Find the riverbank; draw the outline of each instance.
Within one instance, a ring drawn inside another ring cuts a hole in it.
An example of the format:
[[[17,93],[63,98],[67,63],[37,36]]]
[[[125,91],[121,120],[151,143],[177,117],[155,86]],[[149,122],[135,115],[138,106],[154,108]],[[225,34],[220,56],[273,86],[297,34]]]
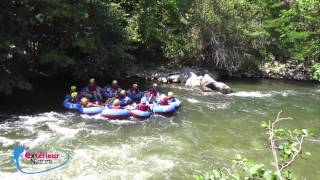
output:
[[[157,82],[165,84],[178,83],[187,85],[188,79],[195,75],[199,77],[199,85],[202,77],[209,77],[216,81],[218,80],[223,81],[227,78],[256,78],[290,80],[304,81],[319,82],[314,80],[311,76],[312,72],[312,68],[301,63],[291,61],[287,63],[280,63],[276,61],[274,62],[267,62],[259,66],[255,65],[246,67],[236,73],[232,73],[224,71],[212,69],[211,70],[203,68],[195,67],[178,66],[174,67],[156,66],[143,67],[135,66],[128,70],[127,77],[134,77],[146,80],[147,81]]]
[[[207,74],[215,80],[225,82],[226,79],[238,78],[245,78],[246,80],[259,78],[279,80],[288,80],[307,81],[316,84],[320,82],[312,80],[308,74],[312,71],[310,67],[305,67],[304,65],[295,63],[286,64],[274,63],[267,63],[257,68],[248,68],[247,72],[242,72],[230,74],[222,71],[212,70],[202,68],[179,66],[172,67],[158,66],[154,65],[149,67],[135,66],[128,67],[125,75],[121,76],[121,78],[117,78],[122,88],[128,89],[133,82],[137,82],[142,89],[146,89],[151,82],[158,82],[161,84],[175,84],[184,85],[193,72],[198,76],[203,76]],[[67,92],[71,85],[77,85],[78,87],[82,87],[86,85],[88,81],[79,81],[72,79],[68,79],[64,76],[61,77],[45,78],[35,80],[31,83],[34,84],[32,91],[18,90],[14,91],[14,93],[8,96],[4,94],[0,94],[0,98],[6,102],[0,105],[1,110],[11,111],[13,109],[24,109],[26,113],[33,111],[35,109],[43,109],[43,107],[39,107],[34,101],[33,95],[36,95],[42,98],[38,98],[43,104],[47,103],[50,106],[55,103],[57,105],[53,108],[59,108],[64,94]],[[96,79],[99,85],[103,86],[111,81],[114,77],[97,77]],[[52,94],[52,90],[59,92],[59,96],[56,94]],[[19,103],[19,108],[15,105]],[[21,100],[25,102],[21,104]],[[225,83],[229,86],[228,82]]]
[[[270,62],[272,61],[256,66],[247,67],[247,69],[234,73],[229,73],[228,76],[233,77],[242,78],[240,77],[251,78],[258,78],[279,79],[293,80],[304,81],[313,81],[317,82],[312,77],[313,70],[311,66],[306,66],[305,64],[294,61],[290,61],[286,63],[279,63],[278,61]]]

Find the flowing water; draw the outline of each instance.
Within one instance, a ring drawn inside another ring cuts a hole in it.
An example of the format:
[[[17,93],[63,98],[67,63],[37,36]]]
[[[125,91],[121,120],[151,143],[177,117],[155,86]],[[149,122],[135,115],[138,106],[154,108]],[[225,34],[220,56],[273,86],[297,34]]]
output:
[[[131,120],[121,121],[115,120],[109,121],[97,116],[80,115],[76,113],[52,109],[28,114],[0,114],[0,179],[140,179],[193,179],[192,174],[209,170],[213,167],[227,167],[231,165],[231,161],[236,153],[260,163],[264,163],[270,167],[271,156],[267,143],[267,138],[264,129],[260,128],[260,121],[274,118],[279,111],[283,109],[283,116],[289,116],[295,119],[281,123],[282,127],[295,128],[320,128],[320,85],[289,81],[289,82],[266,80],[247,81],[231,80],[226,82],[237,92],[227,95],[223,95],[215,93],[204,93],[188,90],[182,87],[164,86],[164,91],[172,90],[183,103],[182,107],[170,118],[155,116],[145,121],[136,122]],[[30,175],[19,173],[11,159],[13,146],[19,143],[30,148],[63,149],[68,151],[71,158],[67,165],[57,170],[41,174]],[[296,179],[320,179],[320,146],[319,133],[312,139],[305,140],[305,150],[313,154],[305,159],[299,159],[292,168]]]

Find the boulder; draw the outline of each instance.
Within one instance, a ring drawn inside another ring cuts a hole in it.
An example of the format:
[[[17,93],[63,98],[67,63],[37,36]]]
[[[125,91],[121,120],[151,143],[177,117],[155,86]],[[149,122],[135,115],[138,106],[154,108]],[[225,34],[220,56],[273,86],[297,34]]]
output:
[[[206,74],[205,74],[201,80],[201,84],[202,86],[206,86],[208,84],[216,82],[215,81],[210,75]]]
[[[202,79],[201,82],[201,89],[202,89],[206,91],[207,91],[211,89],[211,90],[215,90],[220,92],[224,94],[227,94],[232,92],[232,89],[227,85],[221,82],[215,81],[210,75],[206,74],[205,74]]]
[[[200,87],[202,76],[197,76],[195,73],[191,72],[190,73],[189,77],[190,76],[186,81],[185,86],[191,88]]]
[[[159,77],[157,80],[158,82],[163,83],[168,83],[168,81],[166,77]]]
[[[180,83],[181,82],[183,78],[183,74],[176,74],[174,75],[170,75],[168,78],[169,81],[175,83]]]
[[[222,93],[225,94],[232,93],[232,89],[227,85],[221,82],[214,81],[216,82],[213,83],[208,85],[209,87]],[[213,85],[213,88],[212,87]]]
[[[185,86],[190,88],[194,88],[198,87],[203,91],[218,91],[224,94],[227,94],[232,92],[232,89],[227,85],[221,82],[215,81],[210,75],[206,74],[203,76],[198,76],[194,73],[192,72],[191,71],[190,76],[187,80]]]

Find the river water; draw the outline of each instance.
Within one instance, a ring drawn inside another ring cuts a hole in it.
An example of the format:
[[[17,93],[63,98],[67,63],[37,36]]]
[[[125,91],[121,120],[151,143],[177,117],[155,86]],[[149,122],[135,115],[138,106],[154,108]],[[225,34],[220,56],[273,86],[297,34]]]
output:
[[[2,113],[0,117],[0,179],[140,179],[192,179],[192,173],[209,171],[211,167],[229,167],[234,156],[238,154],[271,167],[271,154],[268,148],[266,132],[260,126],[261,120],[273,119],[279,111],[283,109],[283,116],[291,116],[293,120],[282,122],[281,126],[289,128],[320,128],[320,85],[290,81],[256,80],[229,80],[225,82],[237,92],[227,95],[223,95],[215,93],[203,93],[186,89],[182,87],[166,86],[162,87],[164,91],[172,90],[183,102],[182,108],[177,111],[171,118],[155,116],[145,121],[108,121],[98,116],[81,115],[63,110],[46,109],[41,112],[32,112],[25,114],[14,114]],[[41,174],[30,175],[19,173],[11,159],[14,144],[21,144],[30,148],[57,149],[63,149],[69,152],[71,158],[67,165],[57,170]],[[306,140],[304,150],[313,153],[310,157],[298,160],[291,169],[297,179],[306,179],[315,180],[320,178],[320,146],[319,133],[314,138]]]

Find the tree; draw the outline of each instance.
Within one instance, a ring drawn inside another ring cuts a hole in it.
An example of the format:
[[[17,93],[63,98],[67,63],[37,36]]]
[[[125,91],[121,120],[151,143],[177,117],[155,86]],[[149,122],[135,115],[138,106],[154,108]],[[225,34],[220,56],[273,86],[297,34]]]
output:
[[[116,4],[109,1],[85,1],[87,0],[75,1],[24,0],[12,1],[6,0],[0,2],[1,7],[4,7],[0,14],[0,22],[3,26],[0,30],[0,41],[1,80],[0,91],[8,93],[15,87],[29,89],[31,85],[28,80],[35,77],[54,76],[63,74],[70,75],[77,79],[83,79],[91,76],[104,75],[110,73],[109,69],[119,66],[128,56],[126,44],[128,40],[124,30],[126,23],[124,16],[124,11]]]

